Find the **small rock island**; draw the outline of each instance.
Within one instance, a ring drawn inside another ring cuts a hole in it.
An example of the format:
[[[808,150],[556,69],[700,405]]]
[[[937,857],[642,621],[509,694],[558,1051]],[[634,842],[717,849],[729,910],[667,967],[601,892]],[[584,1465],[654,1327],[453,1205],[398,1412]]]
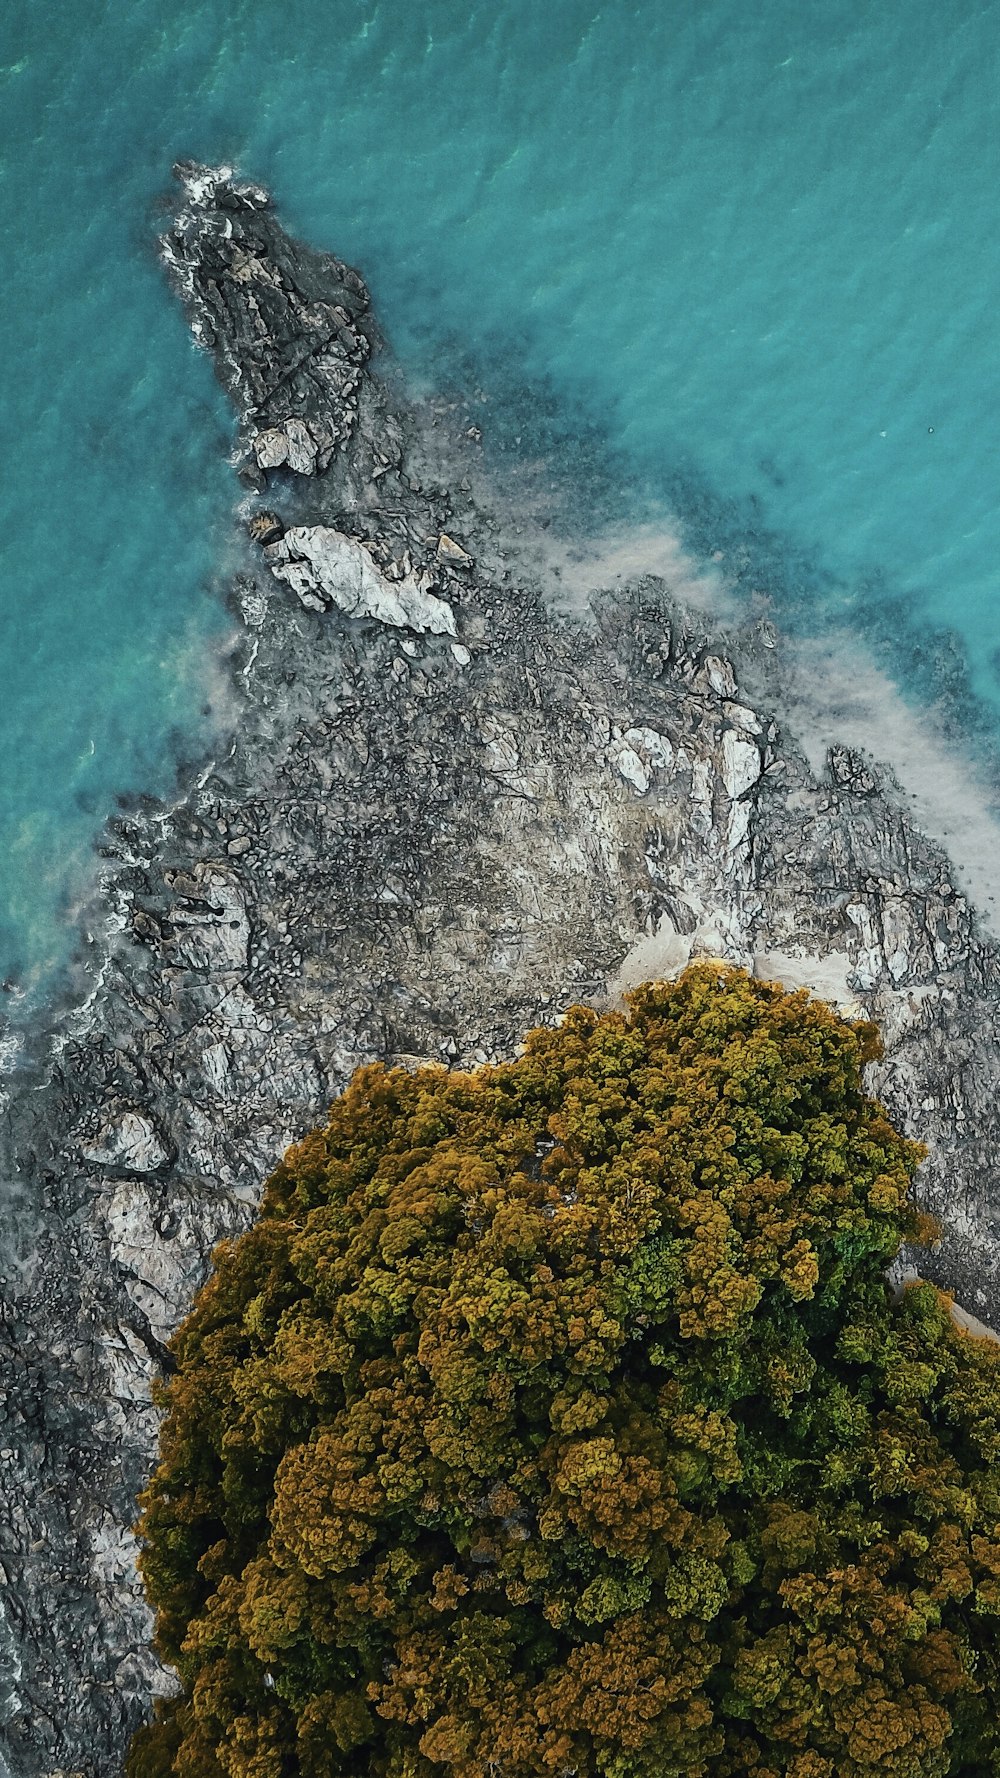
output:
[[[0,1301],[4,1481],[0,1529],[0,1746],[15,1778],[111,1778],[153,1697],[174,1683],[151,1650],[152,1620],[136,1573],[135,1501],[153,1466],[158,1420],[149,1392],[220,1240],[249,1226],[266,1176],[364,1062],[478,1065],[511,1057],[523,1032],[578,1002],[612,1005],[625,988],[712,956],[787,985],[820,985],[847,1016],[877,1021],[886,1046],[868,1081],[899,1127],[928,1146],[917,1198],[941,1222],[941,1244],[920,1266],[984,1324],[999,1324],[1000,955],[955,884],[948,859],[909,819],[891,777],[847,747],[834,748],[820,774],[761,700],[744,691],[770,641],[755,622],[716,631],[654,577],[594,594],[573,618],[553,608],[491,480],[477,426],[450,399],[408,399],[381,338],[359,273],[287,236],[265,191],[222,170],[185,164],[161,251],[166,273],[235,408],[247,530],[231,597],[240,636],[232,674],[240,711],[230,743],[188,775],[172,803],[130,809],[106,835],[101,895],[83,921],[90,990],[29,1040],[5,1110],[5,1166],[19,1182],[19,1248]]]

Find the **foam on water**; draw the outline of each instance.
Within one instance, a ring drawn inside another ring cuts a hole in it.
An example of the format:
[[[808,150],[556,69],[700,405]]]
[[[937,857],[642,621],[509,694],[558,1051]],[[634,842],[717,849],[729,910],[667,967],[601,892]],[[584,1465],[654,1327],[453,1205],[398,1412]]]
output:
[[[872,753],[891,768],[900,786],[907,811],[919,829],[938,841],[950,858],[957,884],[979,911],[987,929],[1000,937],[1000,820],[996,784],[984,767],[944,734],[933,712],[915,710],[901,695],[898,687],[851,636],[843,634],[822,640],[801,640],[784,659],[776,707],[802,742],[814,771],[822,771],[826,749],[836,742]]]
[[[5,694],[0,704],[0,975],[18,968],[45,982],[68,946],[67,911],[83,880],[90,841],[122,790],[168,788],[176,751],[195,751],[213,724],[202,666],[226,628],[213,578],[233,512],[229,415],[166,290],[152,252],[153,208],[176,156],[232,161],[273,188],[289,225],[363,267],[405,368],[415,377],[435,375],[460,341],[464,375],[485,387],[484,432],[508,430],[524,384],[575,416],[607,472],[605,528],[673,525],[698,586],[703,558],[735,597],[766,597],[782,624],[806,635],[861,637],[915,708],[950,691],[952,736],[1000,729],[995,475],[1000,419],[990,372],[1000,269],[993,106],[1000,36],[997,4],[920,0],[677,4],[536,0],[287,0],[280,9],[245,0],[67,0],[59,8],[8,0],[0,15],[0,222],[7,251],[2,289],[4,473],[0,483],[0,628]],[[573,464],[573,431],[555,429],[566,464]]]

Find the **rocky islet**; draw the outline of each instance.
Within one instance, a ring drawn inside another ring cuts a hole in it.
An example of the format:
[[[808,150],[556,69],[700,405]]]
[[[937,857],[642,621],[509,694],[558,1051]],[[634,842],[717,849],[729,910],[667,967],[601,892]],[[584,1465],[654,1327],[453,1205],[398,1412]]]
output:
[[[265,192],[221,170],[186,165],[162,252],[167,272],[236,409],[253,555],[232,589],[242,637],[233,668],[242,708],[228,752],[205,763],[174,806],[143,805],[110,831],[101,897],[88,916],[91,991],[35,1040],[8,1088],[4,1136],[22,1233],[0,1304],[0,1744],[15,1775],[113,1774],[152,1694],[172,1684],[153,1656],[130,1526],[157,1437],[149,1386],[219,1237],[247,1225],[265,1174],[362,1061],[375,1057],[475,1064],[509,1052],[526,1025],[707,953],[817,988],[881,1023],[888,1051],[873,1084],[901,1125],[930,1144],[920,1195],[944,1226],[930,1269],[984,1323],[1000,1317],[1000,1210],[996,1182],[1000,957],[953,881],[947,857],[912,826],[892,783],[871,760],[837,747],[819,776],[773,717],[741,696],[740,677],[772,639],[754,624],[714,636],[653,578],[595,597],[585,618],[558,616],[510,546],[508,515],[474,472],[479,442],[443,402],[408,403],[387,374],[366,287],[355,271],[288,238]]]

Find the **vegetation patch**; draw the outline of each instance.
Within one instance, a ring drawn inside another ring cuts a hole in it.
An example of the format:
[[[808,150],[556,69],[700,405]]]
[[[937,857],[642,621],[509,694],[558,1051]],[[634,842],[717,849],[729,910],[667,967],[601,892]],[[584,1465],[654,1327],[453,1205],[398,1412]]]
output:
[[[928,1235],[908,1196],[921,1155],[862,1088],[862,1066],[880,1052],[874,1026],[844,1023],[826,1005],[715,965],[631,994],[628,1016],[574,1008],[558,1028],[532,1031],[518,1060],[472,1073],[361,1068],[322,1128],[291,1149],[269,1183],[255,1227],[216,1251],[213,1273],[174,1342],[178,1371],[162,1389],[161,1461],[143,1501],[143,1569],[163,1651],[184,1689],[133,1742],[130,1778],[590,1778],[935,1778],[1000,1772],[997,1725],[1000,1600],[1000,1350],[957,1331],[944,1298],[925,1284],[892,1301],[883,1274],[902,1242]]]

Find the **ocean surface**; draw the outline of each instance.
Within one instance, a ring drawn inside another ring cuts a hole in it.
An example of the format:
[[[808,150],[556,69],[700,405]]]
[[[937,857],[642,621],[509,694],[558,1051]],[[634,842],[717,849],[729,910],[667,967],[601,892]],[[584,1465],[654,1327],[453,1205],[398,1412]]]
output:
[[[0,612],[0,973],[39,994],[55,982],[73,943],[73,910],[92,873],[95,838],[121,795],[170,790],[179,760],[196,757],[226,720],[224,578],[236,497],[228,409],[162,278],[153,249],[158,209],[175,157],[231,162],[272,188],[289,226],[361,267],[400,361],[418,384],[446,374],[484,390],[483,425],[491,449],[550,450],[564,469],[602,478],[608,516],[657,513],[745,599],[767,604],[781,626],[816,643],[832,676],[852,644],[900,689],[918,725],[930,709],[980,753],[1000,738],[1000,364],[999,5],[963,0],[798,1],[574,0],[130,0],[6,0],[0,14],[0,338],[3,342]]]

